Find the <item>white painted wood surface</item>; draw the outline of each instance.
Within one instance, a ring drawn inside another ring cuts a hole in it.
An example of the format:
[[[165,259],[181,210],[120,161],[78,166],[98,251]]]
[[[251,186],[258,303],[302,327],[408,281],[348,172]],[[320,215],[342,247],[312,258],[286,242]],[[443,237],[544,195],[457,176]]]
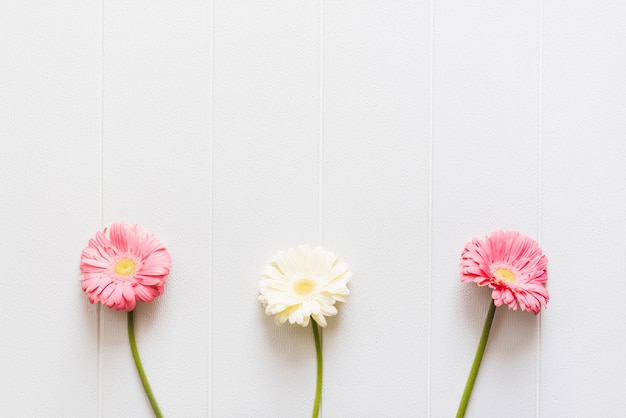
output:
[[[356,0],[57,1],[0,0],[0,233],[0,417],[149,417],[150,411],[128,352],[125,315],[90,305],[80,289],[78,264],[81,250],[95,231],[119,219],[137,223],[157,235],[171,251],[174,264],[164,296],[137,309],[137,339],[146,369],[166,417],[309,417],[315,380],[314,346],[310,328],[275,326],[256,299],[258,276],[277,251],[304,243],[321,244],[337,253],[354,271],[351,298],[323,331],[325,363],[322,417],[453,417],[477,344],[489,300],[488,291],[459,283],[459,254],[467,240],[499,228],[516,229],[539,240],[549,259],[550,306],[539,316],[499,309],[469,410],[469,417],[622,417],[626,412],[625,334],[626,260],[626,3],[615,1],[464,2]]]

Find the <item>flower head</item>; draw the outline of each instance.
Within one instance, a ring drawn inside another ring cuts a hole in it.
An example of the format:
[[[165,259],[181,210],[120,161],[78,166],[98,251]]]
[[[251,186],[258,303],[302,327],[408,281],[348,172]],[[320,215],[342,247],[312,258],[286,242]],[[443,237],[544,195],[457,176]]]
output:
[[[101,302],[108,307],[117,310],[131,311],[135,308],[137,300],[144,302],[151,301],[163,293],[166,279],[172,264],[171,257],[163,245],[155,238],[135,225],[119,222],[111,225],[109,237],[105,236],[106,230],[102,232],[97,232],[95,237],[89,240],[89,244],[82,252],[80,267],[83,273],[81,277],[83,290],[87,295],[91,303]]]
[[[483,240],[475,238],[465,246],[462,256],[461,269],[461,282],[475,282],[480,286],[488,286],[492,288],[492,297],[496,306],[505,304],[516,311],[518,304],[521,310],[533,311],[536,315],[546,305],[550,297],[544,283],[548,280],[547,269],[547,258],[539,247],[536,241],[515,231],[499,231],[494,232]]]
[[[318,247],[311,250],[308,246],[301,246],[279,252],[274,258],[271,264],[266,267],[259,283],[260,295],[258,299],[264,304],[266,314],[275,316],[275,321],[279,326],[288,320],[292,324],[296,323],[304,326],[308,326],[311,316],[322,328],[327,325],[325,316],[332,316],[337,314],[336,301],[345,302],[349,293],[347,286],[352,274],[344,263],[339,263],[336,256],[332,253]]]

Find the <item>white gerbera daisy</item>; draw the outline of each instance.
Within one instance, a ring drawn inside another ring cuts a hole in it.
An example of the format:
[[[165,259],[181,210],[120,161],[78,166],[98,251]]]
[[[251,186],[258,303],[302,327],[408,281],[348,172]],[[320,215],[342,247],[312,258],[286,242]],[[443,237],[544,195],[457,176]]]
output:
[[[266,315],[275,315],[275,321],[278,326],[288,321],[292,324],[297,323],[304,327],[308,325],[311,317],[323,328],[327,325],[325,316],[332,316],[337,314],[336,301],[345,302],[349,293],[347,286],[352,274],[344,263],[337,262],[337,258],[333,253],[318,247],[311,250],[308,246],[301,246],[279,252],[265,269],[259,284],[260,294],[259,299],[264,305]]]

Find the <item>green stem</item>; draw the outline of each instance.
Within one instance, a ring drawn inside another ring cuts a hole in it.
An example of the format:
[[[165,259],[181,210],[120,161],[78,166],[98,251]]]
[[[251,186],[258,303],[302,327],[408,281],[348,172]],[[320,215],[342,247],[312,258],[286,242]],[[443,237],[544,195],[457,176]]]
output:
[[[134,361],[140,378],[145,392],[148,398],[156,418],[163,418],[163,416],[151,389],[140,359],[136,343],[134,332],[134,311],[128,311],[127,319],[128,327],[128,333],[129,341]]]
[[[492,300],[483,328],[481,337],[475,356],[474,360],[465,388],[456,416],[458,418],[464,418],[468,404],[481,363],[489,335],[491,326],[494,318],[496,307],[493,300]]]
[[[316,390],[312,418],[317,418],[319,414],[320,403],[321,399],[322,389],[323,367],[322,348],[321,338],[317,323],[313,319],[312,325],[315,342],[316,353],[317,363],[317,371]]]

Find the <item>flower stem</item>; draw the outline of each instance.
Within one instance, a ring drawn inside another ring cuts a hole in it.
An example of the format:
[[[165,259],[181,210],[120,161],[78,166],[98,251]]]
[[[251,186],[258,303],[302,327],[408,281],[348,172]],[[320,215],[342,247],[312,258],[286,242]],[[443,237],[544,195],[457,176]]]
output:
[[[312,418],[317,418],[319,414],[320,403],[321,399],[322,389],[323,369],[322,346],[321,338],[317,323],[313,319],[312,325],[315,342],[316,353],[317,363],[317,373],[316,388],[314,404],[313,409]]]
[[[463,418],[465,414],[474,385],[480,366],[486,346],[490,331],[491,326],[494,318],[496,307],[493,300],[492,300],[483,328],[481,337],[475,356],[474,360],[463,394],[456,416],[456,418]]]
[[[152,391],[141,362],[136,343],[134,332],[134,311],[128,311],[127,317],[129,341],[134,361],[140,378],[145,392],[148,398],[156,418],[163,418],[162,414]]]

